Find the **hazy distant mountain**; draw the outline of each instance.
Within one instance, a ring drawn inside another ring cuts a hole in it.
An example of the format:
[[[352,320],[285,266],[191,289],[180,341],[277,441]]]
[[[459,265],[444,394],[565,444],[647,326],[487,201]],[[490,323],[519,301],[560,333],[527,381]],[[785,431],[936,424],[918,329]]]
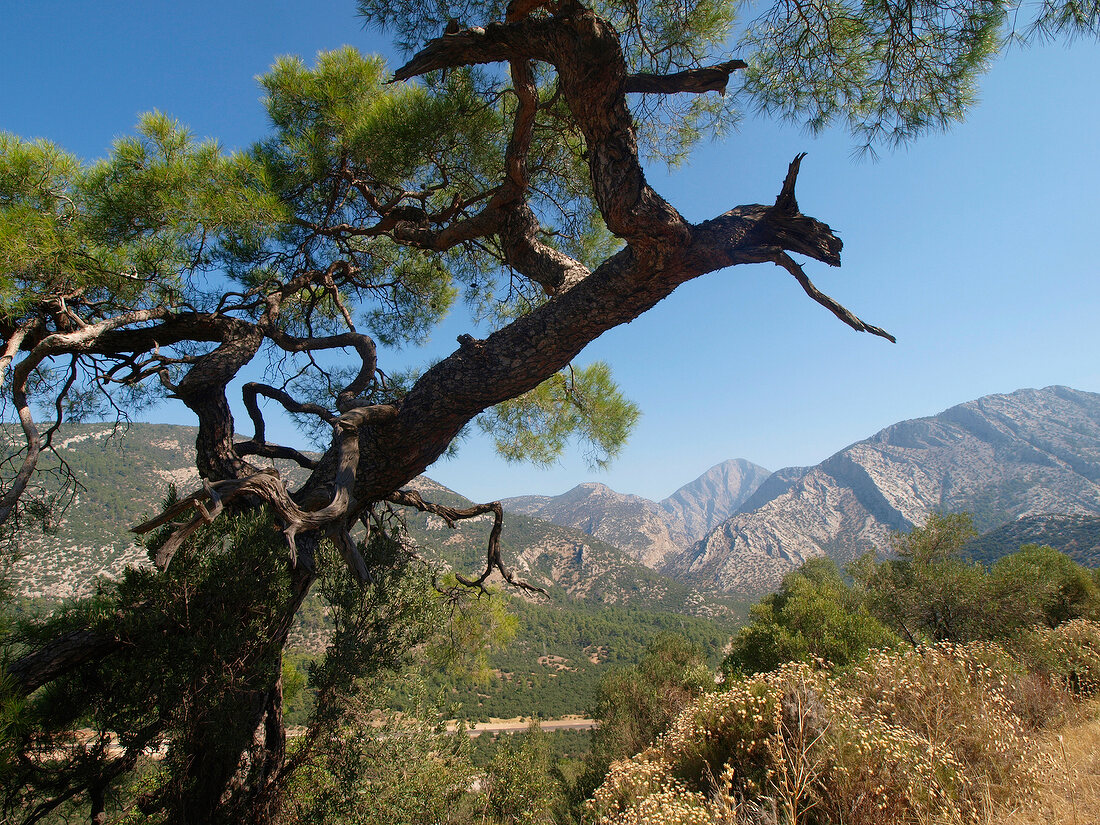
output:
[[[936,416],[901,422],[843,450],[803,473],[780,471],[798,479],[764,483],[749,503],[755,508],[732,517],[678,557],[670,557],[663,571],[717,586],[727,591],[754,592],[774,587],[784,573],[812,557],[827,554],[844,563],[870,548],[885,549],[891,531],[909,529],[934,509],[973,512],[981,529],[990,529],[1024,516],[1045,514],[1100,515],[1100,395],[1058,387],[987,396],[953,407]]]
[[[661,509],[670,514],[673,520],[682,523],[688,536],[694,540],[702,538],[716,526],[735,514],[764,481],[774,474],[764,468],[744,459],[731,459],[715,466],[659,503]]]
[[[885,549],[890,532],[922,523],[931,509],[974,512],[980,530],[1005,527],[1009,544],[1031,528],[1023,516],[1100,516],[1100,395],[1057,387],[986,397],[953,407],[936,416],[898,423],[810,468],[785,468],[764,479],[765,471],[745,460],[723,462],[660,503],[618,493],[601,484],[580,484],[562,496],[531,496],[504,500],[509,513],[503,538],[513,565],[539,583],[582,600],[696,608],[714,589],[751,594],[774,586],[785,572],[823,553],[845,563],[868,549]],[[195,428],[137,424],[121,435],[105,424],[67,427],[57,445],[81,483],[76,502],[49,535],[27,536],[21,544],[28,555],[14,571],[20,593],[67,596],[85,588],[96,572],[115,573],[126,563],[143,560],[143,552],[133,545],[125,529],[155,511],[170,482],[185,492],[198,482],[192,465]],[[437,519],[415,514],[409,521],[415,537],[443,562],[472,571],[482,560],[488,527],[476,521],[451,532]],[[1096,553],[1087,520],[1058,524],[1048,519],[1045,526],[1072,540],[1086,562]],[[423,478],[428,494],[461,503],[459,495]],[[696,542],[702,528],[730,516]]]

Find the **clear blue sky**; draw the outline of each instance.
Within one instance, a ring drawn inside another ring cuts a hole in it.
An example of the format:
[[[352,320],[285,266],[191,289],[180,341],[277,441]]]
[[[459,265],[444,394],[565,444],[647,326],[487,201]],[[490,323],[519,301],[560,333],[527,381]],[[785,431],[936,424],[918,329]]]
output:
[[[575,453],[550,470],[504,464],[481,439],[470,439],[457,458],[432,467],[431,476],[477,500],[527,493],[560,493],[582,480],[600,480],[618,490],[660,499],[722,459],[742,456],[770,468],[813,463],[895,421],[930,414],[984,394],[1057,384],[1100,392],[1100,229],[1100,163],[1096,155],[1100,123],[1100,46],[1086,42],[1016,50],[997,63],[982,85],[981,101],[964,123],[870,162],[852,160],[852,140],[841,132],[813,138],[792,127],[749,118],[726,143],[700,147],[689,166],[670,176],[654,169],[650,181],[692,220],[712,217],[738,204],[773,201],[791,157],[807,150],[798,195],[803,211],[832,225],[846,242],[842,269],[809,263],[806,271],[817,284],[862,317],[897,334],[898,345],[852,332],[807,298],[786,273],[772,266],[738,267],[693,281],[641,319],[599,338],[578,360],[606,359],[644,416],[631,442],[609,472],[592,474]],[[351,0],[300,2],[85,3],[4,2],[0,47],[0,128],[23,136],[49,138],[88,160],[105,155],[113,138],[131,130],[140,112],[158,108],[228,147],[244,147],[267,130],[255,78],[280,54],[312,55],[346,43],[367,51],[385,51],[387,41],[362,29]],[[455,318],[424,353],[401,353],[398,358],[418,361],[448,353],[463,325]],[[186,411],[164,410],[164,420],[187,422]]]

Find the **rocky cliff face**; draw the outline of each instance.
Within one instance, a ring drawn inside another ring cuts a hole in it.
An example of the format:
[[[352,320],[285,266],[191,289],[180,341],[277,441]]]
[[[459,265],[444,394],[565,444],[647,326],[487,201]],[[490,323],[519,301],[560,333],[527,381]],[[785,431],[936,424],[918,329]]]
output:
[[[1100,512],[1100,395],[1058,387],[985,397],[953,407],[938,415],[896,424],[839,452],[791,481],[765,482],[750,503],[755,508],[733,516],[680,556],[669,557],[663,568],[667,573],[710,583],[727,591],[756,592],[775,587],[784,573],[814,556],[829,555],[844,563],[868,549],[885,550],[891,532],[921,523],[932,509],[973,512],[980,529],[992,528],[1023,516],[1050,513],[1086,515]]]
[[[552,497],[534,496],[506,499],[502,502],[506,509],[541,519],[579,531],[619,548],[634,560],[651,567],[657,567],[669,556],[680,552],[693,541],[683,521],[664,510],[656,503],[638,496],[620,494],[600,483],[582,483],[560,496]]]
[[[637,496],[619,493],[600,483],[582,483],[560,496],[528,496],[505,499],[502,504],[510,511],[529,515],[586,533],[623,550],[633,559],[657,569],[670,557],[678,554],[734,513],[769,475],[766,469],[744,459],[731,459],[715,466],[659,503]]]
[[[765,468],[744,459],[731,459],[715,466],[659,503],[660,509],[666,512],[671,523],[682,523],[686,534],[693,540],[698,540],[727,519],[737,513],[744,503],[771,474]]]

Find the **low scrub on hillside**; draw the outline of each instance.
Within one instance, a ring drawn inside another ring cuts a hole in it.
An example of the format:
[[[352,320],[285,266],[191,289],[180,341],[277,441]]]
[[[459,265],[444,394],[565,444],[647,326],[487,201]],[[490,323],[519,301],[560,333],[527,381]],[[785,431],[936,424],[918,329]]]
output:
[[[1077,619],[1060,626],[1025,632],[1011,646],[992,642],[944,643],[905,650],[875,652],[858,664],[843,670],[805,663],[790,663],[770,672],[732,679],[721,691],[701,696],[654,745],[631,759],[617,762],[589,805],[588,820],[606,825],[799,825],[887,825],[891,823],[988,822],[999,803],[1026,798],[1042,777],[1032,737],[1038,728],[1060,721],[1075,698],[1100,692],[1100,623]]]

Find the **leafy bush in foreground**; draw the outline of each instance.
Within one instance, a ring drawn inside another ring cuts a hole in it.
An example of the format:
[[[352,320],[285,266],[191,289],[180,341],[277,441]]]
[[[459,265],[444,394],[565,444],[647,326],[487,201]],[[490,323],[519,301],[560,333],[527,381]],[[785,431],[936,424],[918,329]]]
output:
[[[1094,692],[1100,685],[1100,624],[1079,619],[1054,629],[1035,630],[1014,657],[997,643],[947,644],[873,654],[856,667],[842,673],[796,662],[746,679],[733,679],[722,692],[704,695],[682,714],[665,736],[635,758],[616,763],[588,806],[588,820],[606,825],[688,825],[754,823],[877,825],[918,822],[979,822],[1000,802],[1023,797],[1039,776],[1028,735],[1036,720],[1019,698],[1043,684],[1051,697]]]

